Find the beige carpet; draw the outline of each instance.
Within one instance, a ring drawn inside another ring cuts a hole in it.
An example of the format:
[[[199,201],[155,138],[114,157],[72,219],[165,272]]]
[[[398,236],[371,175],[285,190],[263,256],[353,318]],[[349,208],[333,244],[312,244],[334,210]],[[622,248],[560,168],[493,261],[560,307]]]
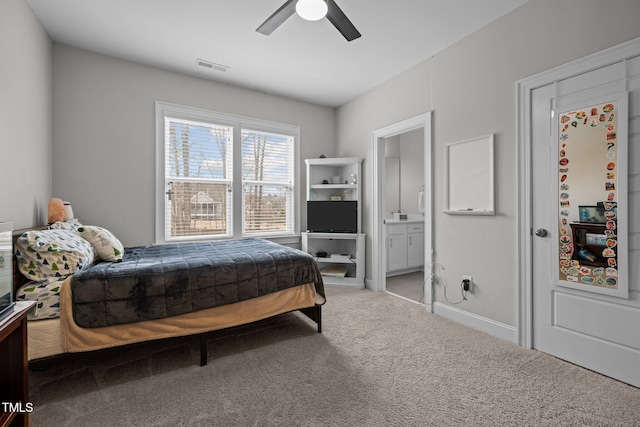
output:
[[[199,368],[198,341],[194,338],[176,339],[60,359],[44,371],[30,373],[31,399],[35,407],[31,426],[418,426],[640,426],[640,390],[535,351],[522,348],[427,313],[418,305],[384,293],[330,288],[324,311],[324,334],[317,334],[309,320],[298,314],[288,314],[250,326],[219,333],[209,343],[209,365]]]

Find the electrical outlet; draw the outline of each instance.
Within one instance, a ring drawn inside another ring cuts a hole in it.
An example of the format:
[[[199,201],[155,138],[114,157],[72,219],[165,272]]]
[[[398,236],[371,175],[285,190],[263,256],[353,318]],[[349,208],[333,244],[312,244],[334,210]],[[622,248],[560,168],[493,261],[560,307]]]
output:
[[[472,291],[473,285],[473,277],[469,275],[463,275],[462,279],[463,285],[463,290],[468,291]],[[466,286],[466,290],[465,288]]]

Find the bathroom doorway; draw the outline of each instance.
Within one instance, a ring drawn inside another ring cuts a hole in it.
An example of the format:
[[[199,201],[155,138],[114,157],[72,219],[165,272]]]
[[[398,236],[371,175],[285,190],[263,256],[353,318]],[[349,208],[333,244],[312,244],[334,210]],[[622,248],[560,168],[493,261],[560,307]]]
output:
[[[373,132],[373,206],[374,210],[372,255],[373,267],[372,289],[378,291],[386,291],[424,305],[430,312],[432,298],[431,287],[427,280],[432,257],[432,242],[431,113],[429,112],[378,130]],[[388,158],[399,159],[388,163]],[[398,176],[393,172],[398,169]]]
[[[385,148],[385,208],[384,229],[387,254],[386,261],[385,288],[387,292],[411,301],[424,304],[424,174],[425,167],[424,158],[424,128],[418,128],[399,134],[384,138]]]

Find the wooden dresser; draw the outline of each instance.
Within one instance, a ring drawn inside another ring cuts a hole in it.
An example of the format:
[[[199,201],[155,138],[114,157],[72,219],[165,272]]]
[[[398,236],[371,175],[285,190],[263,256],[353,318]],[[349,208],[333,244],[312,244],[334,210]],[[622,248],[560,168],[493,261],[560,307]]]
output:
[[[28,397],[28,359],[27,336],[27,313],[35,306],[35,302],[21,302],[16,302],[12,313],[0,320],[0,402],[2,402],[2,411],[0,415],[0,427],[11,426],[28,426],[30,421],[30,413],[33,409]]]

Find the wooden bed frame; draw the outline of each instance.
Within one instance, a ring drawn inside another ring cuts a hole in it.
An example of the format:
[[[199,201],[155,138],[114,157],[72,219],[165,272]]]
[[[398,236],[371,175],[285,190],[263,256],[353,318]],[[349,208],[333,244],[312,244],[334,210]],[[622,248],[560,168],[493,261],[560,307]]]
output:
[[[316,303],[314,306],[292,310],[300,312],[317,324],[317,332],[322,334],[322,327],[321,304]],[[199,339],[200,349],[200,366],[206,366],[208,357],[207,348],[207,343],[210,336],[216,332],[216,329],[208,332],[197,333]],[[19,288],[28,281],[21,273],[18,268],[16,257],[13,255],[13,294],[16,295]],[[24,232],[38,230],[45,230],[49,226],[38,226],[25,229],[14,230],[12,235],[15,248],[15,242]],[[71,353],[63,353],[32,360],[29,363],[44,361],[64,356]],[[244,324],[250,324],[256,322],[257,321],[249,321]],[[276,315],[285,314],[286,313],[280,313]],[[131,344],[121,344],[124,345],[133,345]]]

